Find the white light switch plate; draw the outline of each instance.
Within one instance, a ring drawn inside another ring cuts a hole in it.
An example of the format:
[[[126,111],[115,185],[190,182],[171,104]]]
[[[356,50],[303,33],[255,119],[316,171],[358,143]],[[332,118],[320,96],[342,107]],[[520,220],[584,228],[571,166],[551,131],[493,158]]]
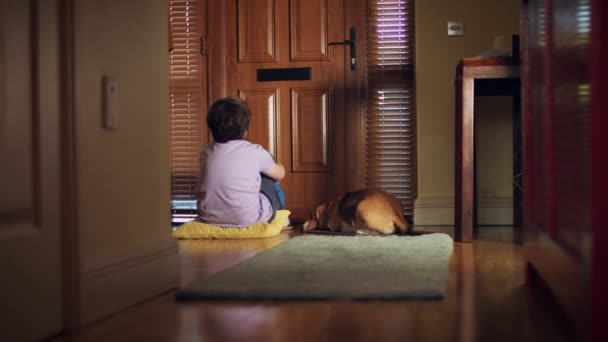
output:
[[[118,85],[117,81],[109,77],[103,77],[102,84],[103,82],[103,97],[102,101],[103,123],[103,127],[107,129],[115,129],[118,127],[119,111],[119,104],[118,100],[119,94]]]
[[[464,26],[463,22],[451,21],[447,21],[448,36],[464,36]]]

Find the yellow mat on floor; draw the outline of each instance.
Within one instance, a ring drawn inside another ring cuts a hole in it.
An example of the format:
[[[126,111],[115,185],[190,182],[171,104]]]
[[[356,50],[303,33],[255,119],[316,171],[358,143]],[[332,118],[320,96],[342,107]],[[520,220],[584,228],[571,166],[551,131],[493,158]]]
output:
[[[173,237],[181,239],[240,239],[263,238],[275,236],[279,235],[283,227],[286,220],[291,213],[289,210],[278,210],[273,221],[269,223],[261,222],[246,227],[238,228],[225,228],[197,221],[188,222],[176,228],[173,233]]]

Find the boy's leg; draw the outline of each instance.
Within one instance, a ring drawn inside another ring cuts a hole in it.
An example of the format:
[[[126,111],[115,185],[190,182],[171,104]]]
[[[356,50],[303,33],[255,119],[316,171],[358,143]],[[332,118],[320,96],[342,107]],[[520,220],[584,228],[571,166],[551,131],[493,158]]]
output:
[[[283,209],[284,207],[278,193],[277,192],[275,186],[276,181],[262,174],[260,192],[266,196],[270,201],[273,209],[273,213],[271,217],[267,222],[271,222],[274,218],[277,210]]]
[[[283,190],[280,188],[278,180],[274,182],[274,187],[280,202],[280,209],[284,209],[286,208],[285,203],[285,199]],[[287,227],[291,225],[289,218],[287,218],[283,225],[283,227]]]
[[[280,208],[278,209],[285,209],[285,201],[284,194],[282,190],[279,185],[278,181],[275,181],[274,184],[274,188],[278,196],[280,203]]]

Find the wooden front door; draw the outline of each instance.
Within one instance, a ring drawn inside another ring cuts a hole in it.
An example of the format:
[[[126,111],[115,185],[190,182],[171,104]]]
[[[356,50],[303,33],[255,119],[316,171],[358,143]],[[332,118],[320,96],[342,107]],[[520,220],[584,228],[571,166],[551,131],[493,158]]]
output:
[[[61,219],[59,96],[60,92],[59,77],[58,1],[29,1],[11,0],[0,2],[0,226],[0,270],[2,277],[0,284],[0,339],[4,341],[29,341],[38,340],[61,331],[63,322],[62,312]]]
[[[348,38],[344,28],[344,0],[225,0],[222,5],[211,4],[208,31],[212,42],[209,49],[220,49],[224,56],[212,51],[208,65],[211,78],[211,87],[224,88],[212,95],[212,101],[223,95],[237,95],[243,98],[250,104],[252,111],[249,140],[265,147],[286,169],[286,178],[280,183],[285,193],[287,206],[293,213],[292,218],[305,219],[316,206],[345,192],[345,55],[348,45],[329,45],[330,42],[342,41]],[[292,78],[286,68],[304,68],[294,72],[310,72],[310,80],[298,80],[264,81],[258,79],[259,73],[266,69],[284,69],[269,71],[281,77]],[[224,32],[215,26],[219,18],[223,18]]]

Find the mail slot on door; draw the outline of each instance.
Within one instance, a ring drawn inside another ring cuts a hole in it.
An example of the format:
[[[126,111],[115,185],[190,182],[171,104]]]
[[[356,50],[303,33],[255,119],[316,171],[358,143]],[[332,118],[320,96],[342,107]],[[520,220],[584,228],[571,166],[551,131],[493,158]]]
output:
[[[261,69],[257,69],[257,82],[272,81],[283,81],[306,80],[311,80],[312,76],[311,67],[306,67],[304,68],[281,68]]]

